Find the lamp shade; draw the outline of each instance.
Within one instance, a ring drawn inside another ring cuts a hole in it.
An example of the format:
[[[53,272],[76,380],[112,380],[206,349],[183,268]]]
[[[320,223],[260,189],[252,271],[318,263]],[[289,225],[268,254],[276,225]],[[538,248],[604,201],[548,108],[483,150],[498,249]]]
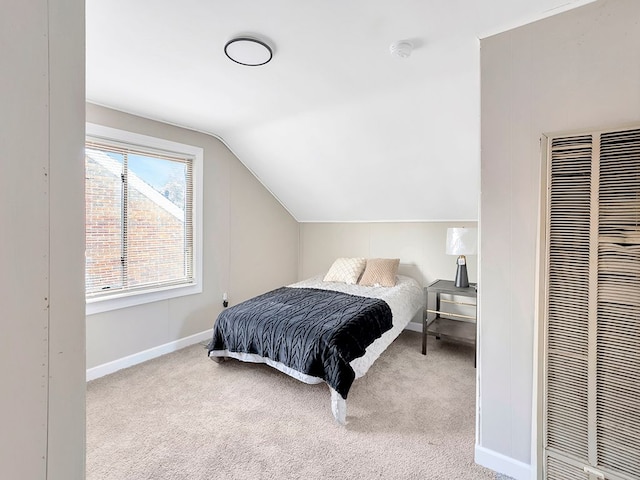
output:
[[[446,254],[451,255],[473,255],[477,254],[477,228],[448,228],[447,231],[446,250]]]

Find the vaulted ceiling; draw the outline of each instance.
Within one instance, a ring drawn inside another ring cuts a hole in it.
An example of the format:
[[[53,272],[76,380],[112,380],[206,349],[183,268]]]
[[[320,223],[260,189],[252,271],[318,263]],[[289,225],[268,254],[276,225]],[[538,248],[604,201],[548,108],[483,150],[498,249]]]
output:
[[[219,136],[298,221],[386,221],[477,220],[480,166],[480,131],[479,38],[582,5],[593,0],[172,0],[86,0],[87,101]],[[257,68],[231,63],[222,50],[228,40],[245,34],[266,41],[273,49],[273,61]],[[390,55],[390,44],[407,39],[415,46],[408,59]]]

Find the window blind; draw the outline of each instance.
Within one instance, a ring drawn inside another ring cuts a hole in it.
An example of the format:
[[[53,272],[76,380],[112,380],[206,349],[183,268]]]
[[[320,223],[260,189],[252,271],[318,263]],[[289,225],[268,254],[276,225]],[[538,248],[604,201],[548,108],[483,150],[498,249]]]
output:
[[[174,285],[189,284],[194,281],[193,254],[193,157],[185,155],[100,139],[88,138],[86,144],[85,168],[86,172],[85,190],[86,208],[86,295],[90,298],[130,292],[151,290]]]

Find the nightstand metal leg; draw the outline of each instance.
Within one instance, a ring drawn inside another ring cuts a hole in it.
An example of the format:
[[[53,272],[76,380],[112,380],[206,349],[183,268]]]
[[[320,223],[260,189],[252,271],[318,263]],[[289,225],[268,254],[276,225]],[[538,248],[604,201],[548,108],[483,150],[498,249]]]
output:
[[[423,312],[422,331],[422,354],[426,356],[426,352],[427,344],[426,342],[427,338],[426,332],[427,328],[427,316],[426,311],[424,314]]]
[[[440,312],[441,304],[440,292],[437,292],[436,295],[436,311]],[[438,340],[440,340],[440,336],[438,335],[437,335],[434,337]],[[436,314],[436,318],[437,318],[441,315],[439,314],[440,313]]]

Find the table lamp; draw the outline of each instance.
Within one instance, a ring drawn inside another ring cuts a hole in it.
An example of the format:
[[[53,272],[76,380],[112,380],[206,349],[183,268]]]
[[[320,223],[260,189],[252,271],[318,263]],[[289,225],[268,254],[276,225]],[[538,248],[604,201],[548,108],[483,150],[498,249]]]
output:
[[[466,259],[465,255],[473,255],[477,254],[477,228],[447,228],[446,254],[451,255],[459,255],[456,261],[457,269],[455,279],[455,287],[462,288],[468,288],[469,286]]]

